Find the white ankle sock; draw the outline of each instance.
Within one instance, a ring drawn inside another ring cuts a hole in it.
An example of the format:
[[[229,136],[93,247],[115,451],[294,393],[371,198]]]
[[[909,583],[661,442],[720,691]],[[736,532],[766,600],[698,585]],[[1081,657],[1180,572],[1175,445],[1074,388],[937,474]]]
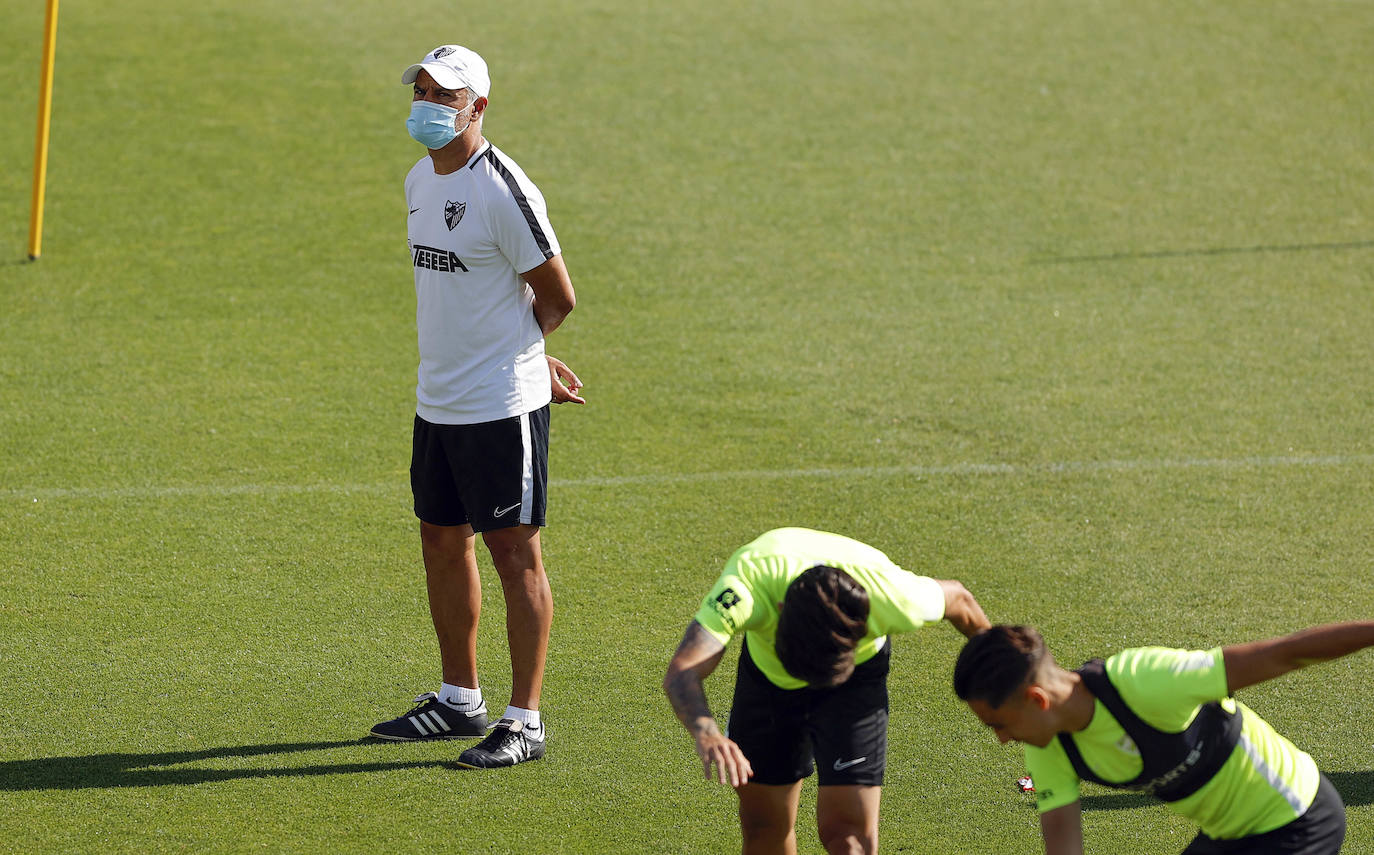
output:
[[[528,710],[512,706],[508,706],[503,714],[502,718],[517,720],[532,728],[536,729],[540,727],[541,723],[540,714],[538,710]]]
[[[439,695],[442,702],[460,711],[470,712],[480,707],[483,702],[482,694],[480,688],[467,688],[451,684],[443,683]]]

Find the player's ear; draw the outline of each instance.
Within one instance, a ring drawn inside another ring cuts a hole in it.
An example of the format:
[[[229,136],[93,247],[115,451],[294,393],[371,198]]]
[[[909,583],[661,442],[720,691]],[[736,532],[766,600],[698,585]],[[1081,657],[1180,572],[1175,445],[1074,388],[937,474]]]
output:
[[[1025,698],[1037,708],[1042,711],[1048,710],[1050,703],[1050,698],[1048,692],[1042,687],[1034,683],[1030,683],[1025,690]]]

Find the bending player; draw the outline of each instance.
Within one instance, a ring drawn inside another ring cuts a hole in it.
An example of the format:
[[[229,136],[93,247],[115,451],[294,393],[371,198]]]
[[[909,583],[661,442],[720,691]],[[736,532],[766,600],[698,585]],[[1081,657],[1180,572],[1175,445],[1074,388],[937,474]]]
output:
[[[1278,638],[1200,651],[1147,648],[1129,649],[1069,672],[1056,664],[1037,630],[1024,626],[998,626],[969,640],[956,661],[954,691],[1002,741],[1021,742],[1037,795],[1043,837],[1048,855],[1081,855],[1083,848],[1079,795],[1079,780],[1150,793],[1201,827],[1183,855],[1218,855],[1222,853],[1328,855],[1339,851],[1345,835],[1344,806],[1338,793],[1312,760],[1246,706],[1230,697],[1234,692],[1317,662],[1341,657],[1374,645],[1374,622],[1353,622],[1317,627]]]
[[[797,528],[769,531],[733,554],[697,612],[669,665],[663,685],[677,716],[695,740],[706,777],[736,788],[745,854],[796,852],[795,821],[802,781],[820,764],[817,818],[820,839],[830,853],[876,852],[880,793],[885,765],[888,694],[889,633],[906,632],[942,618],[969,637],[990,625],[980,606],[960,582],[917,576],[898,567],[879,550],[843,536]],[[722,734],[708,707],[702,681],[716,669],[731,637],[745,632],[728,730]]]

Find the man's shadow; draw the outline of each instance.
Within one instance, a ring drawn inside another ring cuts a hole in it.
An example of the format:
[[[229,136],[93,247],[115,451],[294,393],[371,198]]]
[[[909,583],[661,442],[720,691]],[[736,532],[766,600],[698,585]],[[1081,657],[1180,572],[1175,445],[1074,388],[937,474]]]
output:
[[[1341,796],[1347,808],[1374,804],[1374,770],[1352,771],[1335,771],[1323,770]],[[1139,808],[1159,803],[1157,799],[1138,793],[1114,793],[1106,795],[1083,796],[1081,803],[1083,810],[1122,810]]]
[[[212,768],[170,768],[203,761],[318,751],[376,743],[372,738],[341,741],[232,746],[192,751],[135,754],[117,753],[0,761],[0,791],[55,790],[183,785],[255,778],[312,776],[449,766],[445,761],[408,759],[385,762],[319,764],[284,767],[216,769]]]

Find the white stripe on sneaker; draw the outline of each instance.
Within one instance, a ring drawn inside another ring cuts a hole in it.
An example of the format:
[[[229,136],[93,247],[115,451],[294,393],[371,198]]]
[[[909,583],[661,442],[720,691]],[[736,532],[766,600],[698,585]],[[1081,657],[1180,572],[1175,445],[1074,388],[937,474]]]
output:
[[[439,732],[429,722],[422,713],[420,716],[411,716],[409,719],[422,736],[426,736]]]
[[[443,718],[434,711],[430,711],[422,714],[426,721],[431,724],[431,728],[436,722],[439,728],[434,728],[434,732],[437,734],[441,728],[444,731],[451,731],[450,726],[445,722]]]

